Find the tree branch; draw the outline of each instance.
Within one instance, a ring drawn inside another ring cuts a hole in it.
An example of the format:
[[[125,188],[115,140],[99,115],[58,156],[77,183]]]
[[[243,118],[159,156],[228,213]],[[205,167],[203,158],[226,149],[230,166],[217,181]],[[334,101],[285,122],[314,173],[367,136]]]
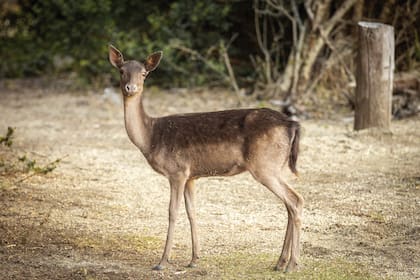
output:
[[[258,0],[254,0],[254,19],[256,32],[257,42],[260,48],[260,49],[264,55],[265,61],[265,66],[264,68],[265,72],[265,76],[267,80],[268,84],[272,82],[271,75],[271,59],[269,50],[267,48],[263,39],[264,38],[266,37],[266,34],[261,35],[261,28],[260,26],[258,8],[259,2]]]
[[[325,35],[328,36],[338,21],[342,19],[343,17],[347,12],[357,1],[358,0],[346,0],[335,13],[322,27]]]
[[[232,68],[229,56],[227,52],[227,49],[223,42],[221,42],[220,45],[221,50],[225,65],[228,72],[230,83],[235,91],[239,101],[241,100],[240,92],[234,73],[233,68]]]

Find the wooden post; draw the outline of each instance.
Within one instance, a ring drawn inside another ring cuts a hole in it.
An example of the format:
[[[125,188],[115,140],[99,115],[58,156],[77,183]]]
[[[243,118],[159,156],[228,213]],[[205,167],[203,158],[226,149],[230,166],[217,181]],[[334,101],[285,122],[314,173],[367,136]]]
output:
[[[358,22],[359,36],[359,42],[357,62],[356,82],[355,103],[355,116],[354,129],[359,130],[371,127],[377,127],[389,130],[391,119],[393,77],[394,65],[394,30],[392,26],[379,23],[369,22]]]

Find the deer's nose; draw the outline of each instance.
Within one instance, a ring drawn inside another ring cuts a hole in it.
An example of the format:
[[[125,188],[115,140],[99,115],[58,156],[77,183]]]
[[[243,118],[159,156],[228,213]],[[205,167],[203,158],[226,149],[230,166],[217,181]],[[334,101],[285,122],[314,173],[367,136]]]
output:
[[[137,92],[137,85],[133,84],[126,84],[125,89],[126,91],[130,93],[134,93]]]

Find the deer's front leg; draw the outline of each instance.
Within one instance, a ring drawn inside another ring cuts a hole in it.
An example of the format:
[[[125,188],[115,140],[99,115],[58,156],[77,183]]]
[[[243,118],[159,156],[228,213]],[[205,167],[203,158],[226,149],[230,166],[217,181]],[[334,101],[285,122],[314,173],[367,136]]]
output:
[[[163,270],[168,263],[169,257],[173,242],[173,237],[176,220],[178,215],[178,211],[184,191],[186,181],[186,177],[181,175],[177,175],[169,178],[170,184],[170,192],[169,219],[169,223],[167,236],[165,248],[163,253],[162,258],[159,264],[152,269],[155,270]]]
[[[187,181],[184,193],[185,205],[191,229],[192,245],[192,259],[188,267],[195,267],[198,259],[199,259],[199,244],[197,230],[196,222],[195,199],[195,191],[194,182],[192,179]]]

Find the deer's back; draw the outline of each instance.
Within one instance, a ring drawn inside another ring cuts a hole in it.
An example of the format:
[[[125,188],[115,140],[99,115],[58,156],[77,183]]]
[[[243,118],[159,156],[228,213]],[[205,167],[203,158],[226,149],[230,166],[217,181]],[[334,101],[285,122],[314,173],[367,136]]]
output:
[[[202,113],[196,113],[180,115],[174,115],[156,119],[153,125],[152,144],[153,161],[149,163],[160,173],[166,173],[166,169],[186,168],[195,177],[219,175],[233,175],[246,170],[246,162],[251,148],[259,138],[267,136],[283,138],[277,140],[282,142],[288,139],[288,127],[293,126],[295,122],[288,120],[285,115],[270,109],[241,109]],[[277,131],[276,134],[270,133],[273,129]]]

